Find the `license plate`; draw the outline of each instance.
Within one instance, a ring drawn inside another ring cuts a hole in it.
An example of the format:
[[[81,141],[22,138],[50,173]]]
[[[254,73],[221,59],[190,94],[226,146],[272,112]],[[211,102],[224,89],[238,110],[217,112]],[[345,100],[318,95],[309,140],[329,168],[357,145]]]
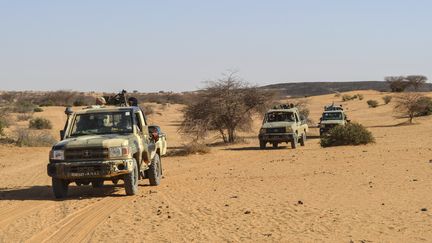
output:
[[[96,176],[100,174],[97,172],[89,172],[91,171],[87,172],[73,173],[71,173],[71,176],[75,177],[88,176]]]

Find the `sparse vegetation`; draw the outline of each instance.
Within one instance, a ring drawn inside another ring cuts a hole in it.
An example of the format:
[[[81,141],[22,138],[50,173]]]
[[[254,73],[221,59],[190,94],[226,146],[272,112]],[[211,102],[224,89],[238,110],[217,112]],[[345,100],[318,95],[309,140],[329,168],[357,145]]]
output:
[[[389,95],[387,95],[383,97],[382,98],[385,104],[389,104],[391,101],[393,97]]]
[[[418,116],[430,115],[432,111],[432,99],[421,94],[417,93],[406,93],[396,97],[395,113],[396,112],[403,115],[408,117],[411,124],[414,118]]]
[[[56,141],[52,135],[49,132],[45,131],[37,131],[29,129],[18,129],[15,131],[16,141],[16,145],[22,147],[37,147],[52,146]]]
[[[350,123],[344,126],[336,126],[329,131],[325,136],[321,137],[320,143],[322,147],[338,146],[345,145],[359,145],[364,144],[373,143],[375,140],[371,132],[366,129],[363,125],[356,123]]]
[[[40,117],[32,119],[31,119],[29,123],[29,128],[34,129],[39,129],[37,130],[46,129],[52,129],[52,124],[50,120],[43,118],[38,118]]]
[[[364,95],[362,94],[357,94],[357,96],[359,100],[363,100],[364,99]]]
[[[378,105],[378,101],[374,100],[368,100],[367,103],[370,109],[371,108],[376,108]]]

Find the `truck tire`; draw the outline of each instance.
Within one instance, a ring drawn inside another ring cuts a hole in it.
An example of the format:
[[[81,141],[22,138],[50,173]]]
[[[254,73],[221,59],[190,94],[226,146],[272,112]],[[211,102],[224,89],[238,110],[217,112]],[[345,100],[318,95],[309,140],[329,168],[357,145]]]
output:
[[[158,153],[157,155],[157,152],[152,160],[148,170],[148,174],[149,180],[151,186],[157,186],[160,184],[161,176],[161,161]]]
[[[273,148],[278,148],[278,143],[274,143],[272,144]]]
[[[67,197],[69,182],[65,180],[56,178],[52,178],[52,186],[55,198],[59,198],[58,199]]]
[[[260,140],[260,149],[265,149],[266,147],[266,142],[262,140]]]
[[[294,135],[292,140],[291,141],[291,147],[292,149],[296,149],[297,147],[297,141],[298,143],[297,139],[298,140],[296,135]]]
[[[94,180],[96,181],[92,181],[92,187],[95,188],[99,188],[103,187],[104,183],[104,180]]]
[[[305,146],[305,142],[307,138],[306,137],[306,132],[304,132],[301,137],[299,143],[300,141],[300,145],[302,146]]]
[[[133,159],[133,164],[132,162],[133,167],[132,172],[124,176],[124,185],[126,193],[126,195],[133,195],[137,194],[138,190],[138,168],[137,163],[135,159]]]

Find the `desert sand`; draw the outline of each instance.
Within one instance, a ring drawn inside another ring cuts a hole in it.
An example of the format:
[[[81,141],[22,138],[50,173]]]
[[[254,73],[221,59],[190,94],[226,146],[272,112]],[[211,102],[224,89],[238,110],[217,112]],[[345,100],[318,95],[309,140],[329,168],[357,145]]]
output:
[[[226,146],[213,146],[210,154],[185,156],[163,157],[164,179],[159,187],[150,187],[147,180],[140,181],[139,196],[126,196],[121,185],[116,187],[109,183],[101,189],[71,185],[69,198],[65,200],[55,200],[51,191],[51,180],[46,173],[49,148],[22,148],[6,145],[0,145],[0,242],[122,242],[126,240],[137,242],[260,242],[426,242],[432,240],[432,144],[432,117],[417,118],[414,125],[397,125],[407,120],[395,117],[392,103],[372,109],[367,107],[366,100],[375,99],[382,103],[381,97],[386,94],[373,91],[361,91],[365,99],[343,102],[331,95],[308,97],[312,120],[318,121],[324,105],[335,101],[344,105],[351,120],[365,125],[375,136],[377,143],[363,146],[320,147],[316,129],[312,131],[305,147],[299,147],[294,150],[285,144],[277,149],[258,150],[257,134],[260,122],[258,117],[253,131],[242,135],[247,138],[242,143]],[[171,105],[150,117],[153,123],[159,124],[168,136],[169,147],[173,148],[181,146],[185,137],[177,132],[181,117],[179,105]],[[57,136],[64,123],[64,108],[52,107],[37,115],[51,119],[55,126],[52,132]]]

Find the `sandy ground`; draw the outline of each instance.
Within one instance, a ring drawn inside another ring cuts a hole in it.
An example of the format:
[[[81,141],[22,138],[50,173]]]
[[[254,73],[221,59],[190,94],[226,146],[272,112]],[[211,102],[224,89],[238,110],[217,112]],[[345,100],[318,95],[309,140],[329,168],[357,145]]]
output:
[[[372,131],[377,141],[373,145],[320,148],[318,138],[310,138],[305,146],[293,150],[286,146],[276,149],[258,150],[257,125],[244,144],[213,147],[210,154],[163,158],[164,178],[160,187],[149,187],[147,179],[140,182],[139,195],[126,198],[123,187],[115,187],[109,183],[102,189],[72,186],[69,200],[54,200],[51,192],[50,179],[45,172],[49,148],[20,148],[4,145],[0,147],[0,242],[67,242],[75,241],[96,242],[121,242],[125,240],[139,242],[242,242],[246,241],[263,242],[271,241],[282,242],[419,242],[432,240],[432,187],[432,136],[432,117],[419,118],[413,126],[394,126],[406,120],[394,118],[391,103],[372,109],[367,107],[366,100],[375,99],[381,102],[382,93],[363,90],[365,100],[345,102],[350,119],[364,124]],[[181,116],[176,105],[172,105],[151,118],[152,123],[160,124],[167,134],[171,147],[180,146],[185,138],[176,132]],[[341,99],[328,95],[309,98],[312,119],[317,121],[324,105]],[[63,125],[63,108],[50,108],[38,115],[50,118],[55,124],[54,135]]]

